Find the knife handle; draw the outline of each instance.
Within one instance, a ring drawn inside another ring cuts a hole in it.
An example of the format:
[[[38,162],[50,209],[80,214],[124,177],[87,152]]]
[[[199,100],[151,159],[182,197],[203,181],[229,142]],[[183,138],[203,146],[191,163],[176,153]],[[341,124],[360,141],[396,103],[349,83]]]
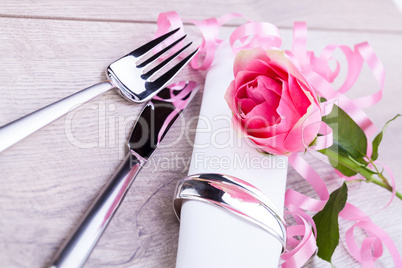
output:
[[[140,169],[146,162],[129,153],[119,167],[116,172],[89,209],[75,231],[64,243],[56,255],[50,267],[53,268],[63,268],[82,267],[100,238],[112,218],[117,210]]]
[[[110,81],[99,83],[71,95],[31,113],[5,125],[0,128],[0,152],[1,152],[18,142],[67,113],[78,106],[113,88],[113,86]]]

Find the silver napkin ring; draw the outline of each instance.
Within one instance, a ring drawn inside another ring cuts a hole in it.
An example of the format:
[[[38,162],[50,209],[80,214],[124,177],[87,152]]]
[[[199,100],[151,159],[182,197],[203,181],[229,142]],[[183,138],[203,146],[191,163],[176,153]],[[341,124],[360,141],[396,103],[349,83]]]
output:
[[[252,185],[235,177],[227,175],[212,173],[207,174],[199,174],[191,175],[180,180],[177,185],[174,197],[174,210],[177,217],[180,221],[181,208],[183,200],[195,200],[207,202],[223,208],[255,224],[263,229],[279,240],[282,245],[282,252],[284,252],[286,245],[286,230],[284,221],[282,217],[271,200],[259,190]]]

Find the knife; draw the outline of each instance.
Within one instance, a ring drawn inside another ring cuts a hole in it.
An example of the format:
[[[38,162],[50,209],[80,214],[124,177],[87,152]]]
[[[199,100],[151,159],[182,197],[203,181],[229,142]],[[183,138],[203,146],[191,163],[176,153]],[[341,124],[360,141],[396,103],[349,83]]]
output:
[[[179,82],[168,87],[163,90],[146,104],[135,124],[128,143],[129,151],[127,155],[115,173],[91,206],[80,223],[75,231],[64,243],[55,256],[50,267],[55,268],[65,268],[82,267],[92,251],[120,205],[133,181],[140,170],[144,166],[166,134],[178,116],[192,99],[198,90],[198,84],[192,80],[187,82]]]

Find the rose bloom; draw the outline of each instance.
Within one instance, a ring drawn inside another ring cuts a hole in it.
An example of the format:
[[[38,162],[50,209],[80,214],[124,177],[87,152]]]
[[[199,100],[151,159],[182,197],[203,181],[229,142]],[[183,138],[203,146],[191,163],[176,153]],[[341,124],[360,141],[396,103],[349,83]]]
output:
[[[289,60],[284,51],[274,49],[265,51],[261,47],[249,50],[242,50],[237,54],[234,64],[234,79],[227,90],[225,98],[233,114],[232,123],[237,132],[250,139],[258,149],[272,154],[287,155],[292,152],[304,151],[315,139],[320,128],[321,114],[317,94],[309,85],[293,63]]]

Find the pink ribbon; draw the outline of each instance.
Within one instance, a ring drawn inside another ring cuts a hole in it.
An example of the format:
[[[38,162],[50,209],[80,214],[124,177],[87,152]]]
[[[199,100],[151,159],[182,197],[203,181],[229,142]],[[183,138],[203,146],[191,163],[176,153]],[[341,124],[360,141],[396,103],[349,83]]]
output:
[[[311,224],[313,224],[313,220],[309,215],[302,211],[289,211],[284,214],[290,215],[296,220],[297,224],[292,226],[287,227],[287,252],[282,254],[281,258],[284,262],[281,267],[285,268],[300,267],[309,260],[309,259],[315,252],[317,248],[316,244],[316,240],[313,232],[312,231]],[[302,237],[300,240],[296,237]]]
[[[311,87],[315,89],[321,97],[325,97],[328,101],[321,104],[321,111],[323,115],[329,114],[334,103],[343,109],[362,129],[367,137],[367,156],[370,157],[372,150],[370,138],[377,130],[373,123],[362,109],[372,106],[381,99],[384,88],[385,71],[383,65],[367,42],[358,44],[352,49],[344,45],[329,45],[325,47],[320,56],[316,57],[313,52],[307,50],[307,25],[302,22],[296,22],[294,26],[292,51],[285,51],[295,65],[302,73]],[[294,218],[297,224],[287,228],[288,238],[288,249],[281,257],[284,262],[281,267],[301,267],[315,252],[317,248],[313,231],[315,227],[314,221],[305,211],[320,211],[325,205],[329,197],[328,189],[320,176],[300,155],[295,153],[289,156],[289,162],[293,167],[314,189],[319,199],[312,198],[290,189],[285,194],[285,205],[289,211],[284,213]],[[374,267],[374,262],[383,254],[383,244],[387,247],[394,261],[395,267],[402,267],[402,261],[397,249],[389,236],[369,219],[367,215],[347,202],[339,217],[356,222],[346,233],[346,243],[351,255],[365,267]],[[248,18],[246,23],[235,29],[231,35],[229,41],[233,51],[237,52],[242,49],[259,46],[265,48],[280,47],[282,41],[278,30],[275,25],[264,22],[254,22]],[[218,18],[212,18],[201,21],[191,20],[185,20],[197,26],[203,38],[199,53],[191,60],[191,65],[194,69],[207,70],[212,64],[217,46],[223,41],[219,37],[219,29],[222,25],[235,18],[246,18],[239,13],[231,13]],[[379,86],[378,91],[358,99],[350,99],[344,95],[355,83],[359,76],[364,62],[368,64]],[[336,68],[332,70],[329,63],[333,60],[332,54],[338,47],[346,57],[348,70],[345,80],[339,89],[333,89],[331,84],[340,72],[341,65],[336,60]],[[156,37],[165,33],[171,28],[176,28],[183,25],[182,19],[174,12],[161,13],[158,18],[158,28]],[[332,131],[324,122],[319,130],[322,136],[318,137],[316,145],[312,149],[320,149],[329,147],[332,143]],[[353,234],[354,228],[362,228],[369,234],[359,249]],[[383,166],[391,176],[393,189],[395,188],[395,181],[388,167]],[[395,195],[395,189],[390,200],[385,207],[389,205]],[[346,179],[340,173],[335,170],[342,178]]]
[[[354,51],[345,46],[328,45],[318,59],[313,53],[305,50],[306,27],[304,23],[296,23],[294,29],[294,42],[292,50],[289,54],[313,88],[330,102],[336,101],[338,106],[342,108],[363,130],[367,138],[368,143],[366,155],[370,157],[372,150],[371,143],[369,138],[376,130],[375,126],[361,108],[368,107],[378,102],[381,98],[384,85],[385,72],[383,66],[367,42],[356,45]],[[348,203],[340,214],[340,217],[357,222],[346,232],[346,242],[351,255],[365,267],[374,267],[374,261],[383,254],[383,243],[387,246],[396,267],[402,267],[402,260],[396,247],[389,236],[369,219],[370,218],[357,208]],[[319,175],[297,154],[289,156],[289,162],[301,176],[309,182],[321,200],[316,200],[290,189],[286,192],[285,203],[289,210],[301,209],[311,211],[319,211],[322,205],[326,203],[329,197],[327,189]],[[344,95],[357,80],[364,62],[368,64],[380,86],[380,90],[363,98],[351,100]],[[340,67],[339,62],[334,72],[328,67],[331,59],[331,54],[336,48],[340,48],[344,53],[348,63],[348,74],[343,84],[338,90],[334,90],[330,84],[339,73]],[[352,232],[357,227],[364,229],[370,235],[363,242],[359,249]],[[391,176],[393,191],[391,199],[387,206],[391,203],[395,195],[395,182],[392,174],[387,167],[388,172]],[[310,222],[314,230],[314,222]],[[298,267],[299,263],[295,263],[294,267]]]
[[[385,244],[389,251],[394,261],[395,267],[402,267],[402,260],[396,247],[389,235],[379,227],[372,222],[369,217],[356,207],[348,203],[338,216],[351,221],[355,221],[355,223],[346,233],[346,242],[351,255],[365,267],[374,267],[374,261],[378,259],[382,255],[383,251],[382,244]],[[361,248],[358,247],[354,238],[353,232],[356,227],[360,227],[361,229],[365,230],[368,236],[363,242]]]
[[[158,134],[158,141],[162,140],[162,137],[166,131],[165,131],[171,123],[174,118],[186,107],[188,103],[196,93],[197,92],[196,87],[199,85],[193,81],[186,82],[181,81],[168,86],[169,92],[169,98],[162,98],[158,96],[153,97],[154,100],[161,100],[165,102],[169,102],[173,104],[175,108],[167,117],[164,122]],[[192,96],[186,97],[190,94],[194,95]],[[176,94],[175,91],[181,91]]]

